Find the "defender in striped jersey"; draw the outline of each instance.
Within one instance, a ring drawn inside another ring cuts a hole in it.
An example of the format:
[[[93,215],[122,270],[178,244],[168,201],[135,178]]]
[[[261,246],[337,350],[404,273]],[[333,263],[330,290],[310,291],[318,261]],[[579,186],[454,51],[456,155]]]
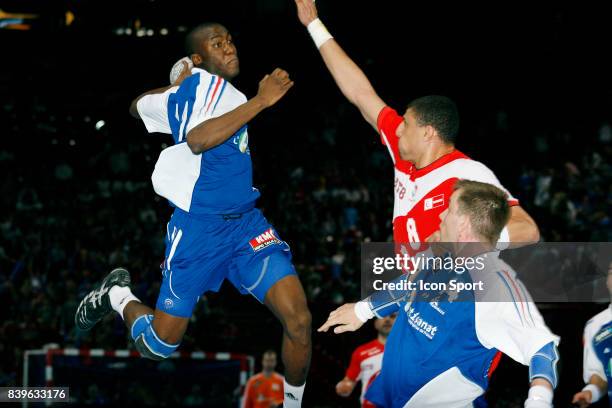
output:
[[[216,23],[205,23],[190,31],[186,43],[193,70],[185,63],[182,72],[174,84],[147,92],[134,100],[130,110],[133,116],[141,119],[149,132],[159,132],[172,135],[174,145],[161,152],[152,177],[155,192],[168,200],[175,209],[167,228],[165,258],[162,271],[162,282],[155,310],[141,303],[131,292],[125,269],[117,271],[80,304],[76,316],[77,326],[87,330],[114,308],[124,319],[139,352],[145,357],[157,360],[167,358],[179,345],[199,297],[207,291],[217,291],[226,278],[242,293],[249,294],[268,307],[281,322],[284,330],[282,356],[285,369],[285,407],[300,407],[311,354],[310,316],[304,291],[292,264],[289,246],[255,206],[259,193],[252,185],[252,166],[248,141],[248,122],[264,110],[278,102],[294,84],[286,72],[278,68],[261,80],[257,95],[249,100],[229,82],[239,73],[239,62],[232,36],[224,26]]]

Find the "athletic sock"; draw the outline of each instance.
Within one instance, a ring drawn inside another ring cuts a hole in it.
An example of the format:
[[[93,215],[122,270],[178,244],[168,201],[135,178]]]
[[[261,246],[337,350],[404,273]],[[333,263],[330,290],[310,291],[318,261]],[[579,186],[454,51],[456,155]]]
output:
[[[301,406],[305,384],[305,383],[300,386],[295,386],[288,384],[286,380],[284,380],[284,393],[283,408],[300,408]]]
[[[123,319],[123,313],[124,309],[129,302],[133,300],[140,302],[138,298],[133,295],[129,287],[113,286],[109,291],[109,295],[111,306]]]

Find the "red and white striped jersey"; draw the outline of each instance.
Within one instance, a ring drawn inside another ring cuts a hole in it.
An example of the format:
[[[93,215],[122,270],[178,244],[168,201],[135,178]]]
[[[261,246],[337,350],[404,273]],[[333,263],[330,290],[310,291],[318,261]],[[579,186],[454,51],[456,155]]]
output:
[[[482,182],[494,185],[509,193],[509,205],[518,205],[518,201],[503,187],[492,171],[483,164],[470,158],[458,150],[454,150],[421,169],[417,169],[412,162],[401,159],[398,146],[399,138],[395,132],[404,119],[397,112],[389,107],[384,107],[379,114],[377,124],[382,143],[387,147],[394,163],[395,175],[393,226],[394,242],[399,243],[412,243],[423,242],[432,234],[439,229],[440,220],[439,216],[448,206],[454,183],[459,179],[465,179]]]
[[[352,355],[350,363],[345,375],[353,381],[361,380],[362,388],[360,399],[363,407],[373,407],[373,405],[364,400],[365,393],[368,387],[373,381],[381,370],[384,349],[384,345],[377,339],[357,347]]]

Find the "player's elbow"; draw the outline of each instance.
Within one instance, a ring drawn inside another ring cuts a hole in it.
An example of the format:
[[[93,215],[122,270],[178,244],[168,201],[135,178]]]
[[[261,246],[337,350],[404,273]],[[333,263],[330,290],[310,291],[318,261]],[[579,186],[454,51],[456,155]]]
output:
[[[528,238],[527,238],[529,243],[536,243],[540,241],[540,232],[538,227],[536,223],[532,220],[529,227],[528,232]]]
[[[207,147],[205,141],[202,140],[193,131],[188,132],[186,140],[186,142],[193,154],[200,154],[205,151]]]
[[[138,112],[137,105],[139,98],[135,98],[130,105],[129,110],[130,115],[137,119],[140,119],[140,116]]]

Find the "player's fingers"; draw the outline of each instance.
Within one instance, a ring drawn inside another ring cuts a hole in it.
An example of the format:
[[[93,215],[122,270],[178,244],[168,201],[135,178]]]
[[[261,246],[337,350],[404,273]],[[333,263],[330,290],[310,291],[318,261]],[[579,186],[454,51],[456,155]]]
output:
[[[333,329],[335,334],[340,334],[345,332],[350,331],[350,326],[346,324],[342,324],[344,325],[340,325]]]
[[[330,317],[317,331],[320,332],[325,332],[331,327],[336,324],[334,319]]]

